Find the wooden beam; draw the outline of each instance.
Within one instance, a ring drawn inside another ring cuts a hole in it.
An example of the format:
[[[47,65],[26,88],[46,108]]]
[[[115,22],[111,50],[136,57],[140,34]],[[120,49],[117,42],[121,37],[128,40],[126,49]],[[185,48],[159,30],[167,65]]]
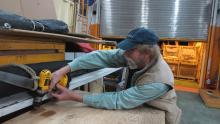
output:
[[[64,59],[64,54],[62,53],[51,53],[49,54],[37,54],[21,55],[12,55],[0,56],[0,64],[8,64],[12,63],[21,64],[25,64],[38,63],[43,62],[58,61],[63,61]]]
[[[88,34],[76,33],[69,33],[66,35],[72,36],[84,38],[88,38],[95,39],[99,40],[101,38],[96,37],[93,35]]]
[[[208,41],[206,45],[205,46],[205,51],[203,65],[201,72],[202,72],[201,75],[201,86],[200,84],[201,87],[199,88],[205,88],[206,86],[205,87],[206,83],[207,79],[206,80],[207,76],[206,78],[207,73],[208,63],[209,51],[210,53],[211,39],[213,30],[213,26],[210,26],[209,29],[208,37]]]
[[[220,90],[220,26],[217,27],[216,36],[217,34],[216,39],[218,43],[218,52],[217,50],[218,54],[218,60],[219,64],[218,62],[219,67],[218,70],[219,68],[218,73],[218,77],[217,88],[216,88],[219,92]]]
[[[61,43],[57,43],[55,42],[53,43],[49,42],[45,42],[29,41],[23,40],[20,42],[11,40],[1,39],[0,40],[0,50],[37,50],[50,49],[65,50],[65,44]]]
[[[114,41],[96,40],[96,39],[83,38],[71,36],[66,35],[62,34],[47,33],[43,32],[30,31],[17,29],[11,29],[9,30],[0,30],[1,37],[8,36],[8,37],[12,37],[16,36],[28,38],[28,37],[35,38],[40,38],[50,40],[48,39],[52,40],[50,39],[56,40],[61,42],[65,42],[82,43],[92,43],[103,44],[110,45],[114,45],[117,43]]]
[[[209,38],[208,43],[206,49],[204,65],[203,65],[204,67],[202,71],[202,73],[203,71],[201,80],[202,82],[202,88],[212,89],[216,89],[216,85],[218,81],[217,79],[218,75],[219,62],[218,45],[219,44],[218,42],[219,38],[218,31],[219,30],[218,27],[214,26],[210,26],[209,33]],[[209,83],[211,84],[208,84]]]

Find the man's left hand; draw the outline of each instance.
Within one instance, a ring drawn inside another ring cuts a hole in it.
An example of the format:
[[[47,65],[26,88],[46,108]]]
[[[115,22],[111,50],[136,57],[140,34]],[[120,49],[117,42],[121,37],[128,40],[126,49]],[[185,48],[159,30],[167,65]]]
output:
[[[82,102],[83,100],[82,96],[75,91],[71,91],[64,87],[58,84],[55,86],[57,87],[57,91],[53,93],[52,92],[52,96],[53,96],[59,100],[71,100],[75,101]]]

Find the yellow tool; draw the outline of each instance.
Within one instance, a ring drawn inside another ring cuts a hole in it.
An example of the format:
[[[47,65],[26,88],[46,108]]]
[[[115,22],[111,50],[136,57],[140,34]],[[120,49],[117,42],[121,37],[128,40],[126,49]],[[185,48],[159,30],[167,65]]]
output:
[[[34,100],[34,105],[36,106],[40,105],[41,101],[42,103],[43,97],[44,95],[48,93],[50,84],[51,83],[52,75],[51,71],[46,69],[45,69],[41,71],[39,75],[38,86],[37,93]],[[58,83],[63,86],[66,87],[67,87],[68,79],[67,75],[64,75],[60,80]],[[52,89],[52,91],[56,91],[57,90],[56,85],[54,89]]]
[[[39,75],[39,89],[43,91],[44,91],[44,92],[49,90],[50,82],[51,84],[52,75],[51,71],[46,69],[45,69],[41,71]],[[68,82],[68,78],[67,75],[64,75],[60,80],[58,83],[62,86],[66,87]]]

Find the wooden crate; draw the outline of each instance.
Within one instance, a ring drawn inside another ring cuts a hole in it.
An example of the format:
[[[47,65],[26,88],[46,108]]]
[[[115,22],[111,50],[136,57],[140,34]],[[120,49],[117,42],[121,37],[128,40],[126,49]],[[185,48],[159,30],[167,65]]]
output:
[[[178,63],[168,63],[169,66],[172,71],[174,76],[177,77],[178,77],[179,65]]]
[[[175,45],[163,45],[163,56],[167,58],[179,58],[179,46]]]
[[[168,63],[179,64],[179,59],[177,58],[165,57],[163,57],[166,62]]]
[[[194,46],[180,46],[179,58],[182,63],[192,65],[197,65],[198,61],[197,48]]]
[[[184,64],[180,63],[179,68],[178,77],[182,78],[193,79],[195,80],[196,78],[197,69],[197,65],[192,65]]]
[[[108,50],[115,49],[117,47],[115,46],[109,45],[99,44],[99,49],[97,50]]]

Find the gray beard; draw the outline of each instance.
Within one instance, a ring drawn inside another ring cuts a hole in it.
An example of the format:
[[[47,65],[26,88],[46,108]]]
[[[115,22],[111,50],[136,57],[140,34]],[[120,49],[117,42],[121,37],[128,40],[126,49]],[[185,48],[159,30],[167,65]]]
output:
[[[127,61],[128,67],[131,69],[137,69],[138,67],[136,63],[131,59],[127,57],[125,57]]]

